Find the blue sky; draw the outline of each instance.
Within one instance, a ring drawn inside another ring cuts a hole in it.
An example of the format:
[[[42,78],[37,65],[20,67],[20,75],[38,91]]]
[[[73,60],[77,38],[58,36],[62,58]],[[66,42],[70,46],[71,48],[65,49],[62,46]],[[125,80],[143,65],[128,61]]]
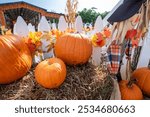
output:
[[[65,11],[65,5],[67,0],[0,0],[0,3],[15,2],[20,1],[24,1],[35,5],[43,8],[48,10],[49,11],[54,11],[58,13],[64,13]],[[101,13],[105,11],[109,11],[121,0],[78,0],[79,2],[78,10],[82,10],[83,8],[87,8],[96,7],[98,12],[102,12]]]

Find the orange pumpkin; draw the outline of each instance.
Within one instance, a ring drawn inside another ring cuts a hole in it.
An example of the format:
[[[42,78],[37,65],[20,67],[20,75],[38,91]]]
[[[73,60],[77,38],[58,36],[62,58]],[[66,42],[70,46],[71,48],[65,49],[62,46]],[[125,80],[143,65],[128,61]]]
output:
[[[145,94],[149,96],[150,96],[150,69],[146,67],[142,68],[140,68],[134,71],[132,75],[132,78],[136,78],[137,80],[137,84],[143,92]]]
[[[68,33],[66,34],[65,34],[59,38],[56,42],[54,49],[55,56],[61,59],[66,63],[70,65],[72,65],[83,64],[87,62],[91,56],[92,52],[92,44],[90,40],[91,39],[89,39],[83,35],[79,34],[74,34]]]
[[[142,92],[138,86],[130,81],[124,80],[123,80],[119,82],[119,86],[121,94],[121,99],[124,100],[142,100],[143,98]]]
[[[31,66],[32,62],[32,60],[30,52],[26,44],[18,37],[14,35],[3,35],[5,36],[0,36],[0,84],[7,84],[12,82],[24,76],[29,70]]]
[[[62,60],[57,58],[51,58],[46,60],[45,60],[38,64],[35,70],[35,78],[38,83],[42,86],[46,88],[56,88],[60,86],[64,81],[66,77],[66,66]]]

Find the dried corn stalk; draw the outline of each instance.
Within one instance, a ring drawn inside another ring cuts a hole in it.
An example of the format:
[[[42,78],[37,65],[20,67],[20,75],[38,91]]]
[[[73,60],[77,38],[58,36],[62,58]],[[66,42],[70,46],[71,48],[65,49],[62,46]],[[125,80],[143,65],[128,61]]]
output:
[[[67,23],[72,27],[70,28],[75,28],[72,26],[74,26],[76,15],[78,3],[78,0],[67,0],[65,12],[66,12],[66,17]]]

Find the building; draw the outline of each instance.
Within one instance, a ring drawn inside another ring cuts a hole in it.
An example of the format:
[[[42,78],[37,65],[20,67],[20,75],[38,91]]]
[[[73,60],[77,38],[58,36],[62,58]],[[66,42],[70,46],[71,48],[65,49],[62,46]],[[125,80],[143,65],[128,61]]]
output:
[[[7,28],[11,28],[12,30],[14,23],[15,23],[18,16],[22,16],[23,18],[26,22],[27,23],[33,23],[31,24],[37,26],[41,17],[42,16],[46,16],[47,20],[59,19],[60,16],[64,14],[60,14],[52,12],[47,12],[47,10],[36,6],[22,1],[21,2],[17,2],[9,3],[0,4],[0,25],[3,25],[7,27]]]

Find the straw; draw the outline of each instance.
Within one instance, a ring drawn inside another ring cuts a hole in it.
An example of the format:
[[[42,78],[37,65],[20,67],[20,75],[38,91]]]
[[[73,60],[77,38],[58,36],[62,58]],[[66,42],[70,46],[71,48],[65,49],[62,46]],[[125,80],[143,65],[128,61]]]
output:
[[[67,66],[67,76],[65,82],[57,89],[46,89],[41,86],[35,81],[34,74],[34,69],[36,68],[33,68],[28,72],[26,76],[25,76],[21,79],[15,82],[8,85],[0,85],[0,99],[2,100],[6,99],[11,100],[20,100],[18,99],[25,100],[73,100],[105,100],[110,99],[111,94],[113,89],[113,82],[110,76],[106,76],[106,74],[102,72],[101,68],[96,67],[90,63],[87,63],[87,64],[79,66],[74,67],[70,66]]]

